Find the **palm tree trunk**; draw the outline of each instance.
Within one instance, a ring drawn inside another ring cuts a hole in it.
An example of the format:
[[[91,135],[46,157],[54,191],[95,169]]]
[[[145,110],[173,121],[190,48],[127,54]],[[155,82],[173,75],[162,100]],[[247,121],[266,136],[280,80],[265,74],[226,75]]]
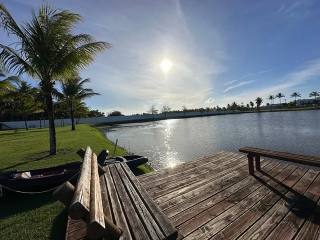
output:
[[[47,94],[46,99],[47,112],[49,121],[49,133],[50,151],[50,155],[55,155],[57,151],[56,150],[56,136],[54,118],[54,112],[53,101],[51,92]]]
[[[74,113],[74,108],[73,103],[71,100],[70,110],[70,114],[72,126],[72,130],[75,130]]]
[[[24,116],[25,129],[28,130],[28,126],[26,116]]]

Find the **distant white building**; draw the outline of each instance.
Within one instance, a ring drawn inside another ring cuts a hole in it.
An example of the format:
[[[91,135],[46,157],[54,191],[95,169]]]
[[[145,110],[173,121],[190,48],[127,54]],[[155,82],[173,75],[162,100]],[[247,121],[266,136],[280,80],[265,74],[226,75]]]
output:
[[[300,105],[311,104],[315,102],[315,99],[298,99],[297,101],[297,105]],[[318,103],[319,99],[318,97],[316,101],[317,101]]]

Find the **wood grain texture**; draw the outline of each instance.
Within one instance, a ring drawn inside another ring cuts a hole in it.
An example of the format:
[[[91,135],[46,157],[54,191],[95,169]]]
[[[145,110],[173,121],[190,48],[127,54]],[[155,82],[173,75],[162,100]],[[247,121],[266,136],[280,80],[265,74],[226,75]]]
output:
[[[89,213],[90,207],[90,196],[91,174],[91,167],[92,151],[90,147],[87,147],[78,180],[74,195],[69,208],[69,216],[75,219],[86,218]]]
[[[102,203],[101,191],[100,182],[98,171],[98,166],[96,153],[92,155],[91,168],[91,175],[90,202],[90,210],[89,217],[90,217],[87,230],[88,234],[88,237],[92,239],[96,239],[100,238],[104,235],[105,231],[105,227],[106,227],[104,219],[104,213]]]
[[[103,208],[111,216],[113,223],[121,227],[124,231],[120,239],[241,239],[320,239],[320,179],[319,170],[307,168],[285,161],[261,160],[261,171],[255,171],[253,175],[249,175],[246,155],[237,153],[220,152],[220,153],[199,160],[199,164],[195,161],[179,165],[176,169],[166,169],[141,177],[135,177],[126,164],[121,164],[105,167],[105,174],[100,178]],[[77,239],[77,225],[69,225],[71,239]]]

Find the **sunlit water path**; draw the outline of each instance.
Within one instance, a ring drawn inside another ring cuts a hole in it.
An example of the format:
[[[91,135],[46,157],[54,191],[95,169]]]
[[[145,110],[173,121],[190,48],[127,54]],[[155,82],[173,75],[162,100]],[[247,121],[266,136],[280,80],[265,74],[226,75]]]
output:
[[[298,153],[316,155],[320,155],[320,110],[313,111],[281,112],[258,113],[216,116],[184,119],[175,119],[153,122],[129,124],[120,125],[116,127],[105,129],[107,137],[114,141],[118,140],[118,144],[135,153],[147,156],[152,166],[157,169],[174,165],[223,150],[236,151],[241,147],[246,146],[251,146]]]

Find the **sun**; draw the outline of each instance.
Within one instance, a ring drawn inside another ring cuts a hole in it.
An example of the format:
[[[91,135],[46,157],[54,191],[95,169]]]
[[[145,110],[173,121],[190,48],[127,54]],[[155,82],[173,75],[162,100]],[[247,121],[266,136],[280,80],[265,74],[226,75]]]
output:
[[[166,58],[165,58],[161,61],[160,65],[160,69],[161,67],[162,72],[167,73],[169,72],[173,65],[172,61],[170,59]]]

